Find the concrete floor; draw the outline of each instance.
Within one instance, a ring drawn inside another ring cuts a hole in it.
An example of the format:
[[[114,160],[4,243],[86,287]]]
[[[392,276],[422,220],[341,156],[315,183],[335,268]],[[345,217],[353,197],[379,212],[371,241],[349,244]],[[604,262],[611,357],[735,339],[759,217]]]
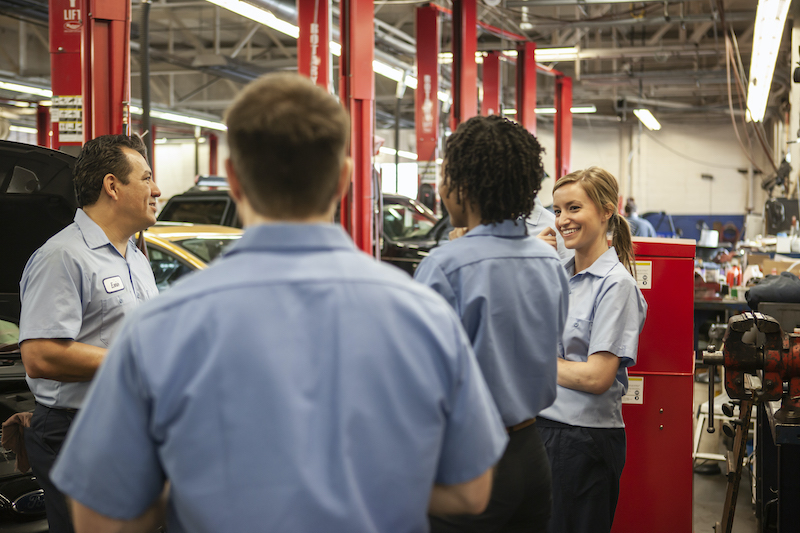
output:
[[[725,474],[725,465],[720,461],[721,473],[713,475],[694,474],[693,489],[693,527],[694,533],[714,533],[714,523],[721,521],[727,486],[727,478]],[[750,473],[744,468],[740,485],[733,525],[732,533],[757,533],[758,525],[754,512],[754,506],[751,502],[752,493]],[[721,431],[717,431],[714,435],[705,433],[701,439],[700,450],[715,453],[722,453],[726,447],[720,440]],[[699,404],[707,401],[708,390],[706,384],[695,383],[694,395],[695,399],[695,413]],[[721,390],[718,384],[716,389]]]

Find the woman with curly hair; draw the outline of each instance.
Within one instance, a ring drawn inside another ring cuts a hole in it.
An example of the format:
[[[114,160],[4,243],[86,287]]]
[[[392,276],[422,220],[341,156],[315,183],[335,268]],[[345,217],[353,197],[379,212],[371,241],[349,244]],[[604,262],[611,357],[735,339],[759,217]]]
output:
[[[536,138],[520,125],[499,116],[469,118],[447,141],[440,194],[454,225],[465,229],[466,234],[435,250],[421,262],[414,278],[438,291],[456,311],[470,339],[479,364],[509,434],[510,441],[496,469],[490,502],[485,512],[477,516],[431,517],[432,532],[469,531],[483,532],[544,531],[551,511],[550,467],[535,421],[539,412],[554,401],[556,389],[556,351],[566,320],[568,300],[566,275],[556,252],[543,241],[528,234],[525,218],[530,214],[544,174],[541,159],[541,148]]]
[[[627,368],[636,362],[639,335],[644,324],[647,306],[631,272],[635,260],[628,223],[616,211],[618,188],[615,178],[603,169],[592,167],[563,177],[554,185],[553,204],[558,230],[564,239],[565,246],[575,251],[574,258],[565,263],[569,281],[569,314],[559,353],[557,398],[552,406],[542,412],[538,422],[552,467],[553,483],[553,516],[548,530],[552,533],[609,532],[612,525],[619,492],[619,481],[625,461],[626,441],[620,401],[628,386]],[[608,244],[607,233],[612,234],[612,246]]]

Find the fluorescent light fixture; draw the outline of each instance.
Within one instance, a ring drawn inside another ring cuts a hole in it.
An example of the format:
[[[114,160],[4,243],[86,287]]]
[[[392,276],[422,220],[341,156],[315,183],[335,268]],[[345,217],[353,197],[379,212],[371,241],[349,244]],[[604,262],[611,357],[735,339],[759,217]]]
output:
[[[562,47],[560,48],[539,48],[535,50],[535,61],[540,62],[574,61],[578,59],[578,51],[577,47]],[[510,57],[517,57],[517,50],[503,50],[503,55]]]
[[[260,23],[287,35],[295,38],[299,38],[299,28],[292,24],[277,18],[270,12],[258,7],[240,0],[207,0],[208,2],[228,10],[249,19]]]
[[[587,105],[585,106],[577,106],[571,107],[571,114],[587,114],[596,113],[596,106],[592,105]],[[540,114],[544,115],[551,114],[556,114],[556,109],[553,107],[543,107],[535,109],[536,114]],[[503,114],[512,115],[516,114],[518,110],[511,108],[503,109]]]
[[[150,115],[151,117],[173,122],[196,126],[221,131],[227,131],[227,126],[222,123],[196,117],[174,113],[155,110],[151,110]],[[130,105],[130,112],[135,115],[140,115],[144,112],[141,107]]]
[[[401,150],[397,151],[394,149],[386,147],[380,147],[379,152],[384,154],[393,156],[396,154],[403,158],[415,160],[418,158],[417,154]]]
[[[154,144],[158,145],[167,143],[167,139],[165,138],[157,138],[156,140],[155,138]]]
[[[776,61],[791,0],[759,0],[756,17],[750,66],[749,80],[747,96],[748,119],[757,122],[762,121],[765,113],[773,76]]]
[[[38,133],[38,130],[35,128],[11,125],[9,128],[10,131],[21,133],[36,134]]]
[[[653,115],[648,109],[636,109],[632,111],[636,117],[650,130],[661,130],[661,125]]]
[[[0,81],[0,89],[26,94],[30,94],[49,98],[53,96],[52,90],[44,89],[37,87],[30,86],[14,83]]]

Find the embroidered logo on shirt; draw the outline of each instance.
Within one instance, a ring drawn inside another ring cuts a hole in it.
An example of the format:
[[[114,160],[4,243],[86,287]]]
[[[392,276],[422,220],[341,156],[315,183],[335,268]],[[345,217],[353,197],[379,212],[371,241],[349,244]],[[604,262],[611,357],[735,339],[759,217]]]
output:
[[[122,280],[119,276],[115,276],[108,278],[104,279],[103,282],[106,292],[110,294],[116,292],[123,290],[124,286]]]

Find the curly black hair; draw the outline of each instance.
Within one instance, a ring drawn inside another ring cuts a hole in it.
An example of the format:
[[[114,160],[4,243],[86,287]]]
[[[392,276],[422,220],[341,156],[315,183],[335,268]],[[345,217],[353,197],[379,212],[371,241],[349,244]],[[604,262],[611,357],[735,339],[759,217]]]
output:
[[[544,151],[535,136],[519,124],[498,115],[487,116],[476,116],[466,121],[447,139],[445,151],[444,179],[450,190],[455,192],[458,203],[463,204],[465,200],[480,210],[482,224],[487,224],[527,217],[533,209],[535,198],[540,189],[544,174],[541,155]]]

